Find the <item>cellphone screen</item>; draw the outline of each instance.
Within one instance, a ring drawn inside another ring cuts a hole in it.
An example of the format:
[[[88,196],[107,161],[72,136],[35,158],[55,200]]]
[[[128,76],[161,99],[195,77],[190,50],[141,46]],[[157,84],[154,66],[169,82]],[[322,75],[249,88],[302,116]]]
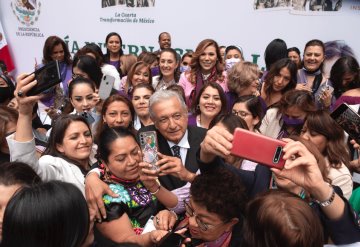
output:
[[[332,113],[331,115],[340,126],[349,134],[350,138],[355,139],[356,143],[360,143],[360,116],[353,110],[348,106],[345,106],[341,105],[341,107],[346,107],[346,109],[341,113],[336,116],[335,117]]]
[[[35,74],[35,79],[37,80],[37,84],[26,94],[29,96],[36,95],[42,93],[49,93],[48,89],[50,89],[61,81],[61,77],[59,69],[59,65],[58,61],[52,61],[41,68],[32,73]]]

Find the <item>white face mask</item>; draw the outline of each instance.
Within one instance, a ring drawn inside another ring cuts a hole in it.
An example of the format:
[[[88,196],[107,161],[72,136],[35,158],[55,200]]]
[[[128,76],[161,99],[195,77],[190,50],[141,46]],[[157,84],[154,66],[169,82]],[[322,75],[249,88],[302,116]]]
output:
[[[231,59],[226,59],[225,62],[226,70],[229,70],[231,68],[237,63],[241,61],[241,59],[237,58],[229,58]]]
[[[181,66],[180,69],[181,74],[182,73],[190,70],[190,67],[188,66]]]

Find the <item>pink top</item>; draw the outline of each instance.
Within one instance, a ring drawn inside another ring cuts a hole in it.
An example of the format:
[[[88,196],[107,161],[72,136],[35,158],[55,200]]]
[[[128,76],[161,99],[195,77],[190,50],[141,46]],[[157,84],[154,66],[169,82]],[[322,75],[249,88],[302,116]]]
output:
[[[190,74],[189,73],[185,75],[186,72],[183,72],[180,77],[179,81],[179,85],[184,89],[186,99],[186,103],[188,107],[191,107],[191,103],[189,99],[189,97],[191,93],[195,86],[195,84],[192,84],[189,80],[189,78],[188,78]],[[227,75],[226,71],[223,72],[224,80],[222,81],[216,81],[223,89],[225,93],[229,91],[227,84]]]

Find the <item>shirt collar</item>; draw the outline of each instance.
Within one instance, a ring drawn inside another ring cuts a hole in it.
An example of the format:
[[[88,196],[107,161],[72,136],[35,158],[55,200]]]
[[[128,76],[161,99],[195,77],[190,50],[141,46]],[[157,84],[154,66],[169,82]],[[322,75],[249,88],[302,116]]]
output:
[[[188,140],[188,131],[187,129],[184,135],[178,144],[176,144],[170,141],[168,141],[168,143],[170,147],[171,148],[176,145],[180,147],[180,148],[184,148],[189,149],[190,147]]]

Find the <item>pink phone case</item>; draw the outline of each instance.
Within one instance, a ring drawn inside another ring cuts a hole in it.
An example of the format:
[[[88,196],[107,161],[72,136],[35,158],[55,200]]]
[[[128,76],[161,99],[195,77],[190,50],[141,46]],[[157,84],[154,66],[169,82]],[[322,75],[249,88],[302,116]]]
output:
[[[237,128],[235,131],[233,143],[233,147],[231,151],[232,154],[258,163],[264,165],[274,168],[281,169],[285,166],[285,161],[283,158],[283,152],[282,150],[286,143],[280,140],[275,139],[256,133],[246,130]]]

